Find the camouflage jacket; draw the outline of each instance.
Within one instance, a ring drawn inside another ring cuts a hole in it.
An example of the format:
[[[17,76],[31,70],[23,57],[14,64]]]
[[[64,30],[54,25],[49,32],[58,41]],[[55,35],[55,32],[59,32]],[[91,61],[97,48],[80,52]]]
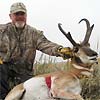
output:
[[[24,71],[24,69],[26,73],[29,69],[30,70],[32,71],[32,65],[33,65],[36,54],[36,50],[39,50],[46,54],[54,56],[58,56],[57,51],[56,53],[57,48],[61,45],[59,45],[50,41],[43,35],[43,31],[38,30],[28,25],[26,25],[22,31],[22,29],[20,30],[19,28],[19,30],[15,28],[15,27],[12,23],[8,23],[6,24],[0,24],[0,57],[4,60],[2,61],[7,62],[12,60],[16,63],[17,62],[29,62],[27,63],[31,65],[31,66],[27,65],[25,68],[25,66],[17,68],[18,67],[14,68],[16,72]]]

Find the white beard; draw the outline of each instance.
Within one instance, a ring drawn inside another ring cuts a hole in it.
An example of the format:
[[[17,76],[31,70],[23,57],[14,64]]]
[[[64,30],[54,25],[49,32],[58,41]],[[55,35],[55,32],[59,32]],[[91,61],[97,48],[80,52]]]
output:
[[[23,28],[25,26],[25,22],[21,21],[17,21],[15,24],[16,27],[19,28]]]

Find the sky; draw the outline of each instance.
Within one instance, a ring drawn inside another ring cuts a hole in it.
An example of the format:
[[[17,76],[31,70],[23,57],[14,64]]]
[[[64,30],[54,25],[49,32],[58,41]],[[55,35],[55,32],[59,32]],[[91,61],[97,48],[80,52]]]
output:
[[[26,13],[28,14],[27,23],[28,24],[40,30],[44,31],[44,35],[51,41],[64,46],[64,47],[68,47],[68,46],[72,47],[72,45],[71,44],[59,30],[57,25],[59,24],[57,23],[62,23],[62,25],[63,29],[67,32],[70,32],[74,40],[79,43],[80,42],[84,39],[84,36],[86,32],[86,26],[85,22],[81,22],[79,25],[78,23],[81,19],[85,18],[89,20],[91,25],[94,24],[94,28],[93,30],[89,41],[92,48],[98,52],[100,55],[100,32],[99,34],[100,28],[100,12],[99,14],[100,6],[100,0],[0,0],[0,13],[1,11],[0,18],[0,23],[3,24],[4,24],[10,21],[9,15],[10,9],[10,5],[11,7],[12,3],[19,2],[23,2],[26,6],[28,12]],[[38,60],[40,58],[41,52],[37,51],[37,53],[36,60]],[[58,61],[63,59],[57,58],[57,62]]]

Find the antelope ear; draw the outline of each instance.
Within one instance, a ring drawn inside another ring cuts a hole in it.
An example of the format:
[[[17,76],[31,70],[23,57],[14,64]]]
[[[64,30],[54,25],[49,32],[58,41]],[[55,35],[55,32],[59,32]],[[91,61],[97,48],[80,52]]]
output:
[[[89,47],[90,47],[90,43],[87,43],[86,46]]]
[[[73,47],[73,52],[77,53],[79,51],[79,47],[75,46],[77,47]]]

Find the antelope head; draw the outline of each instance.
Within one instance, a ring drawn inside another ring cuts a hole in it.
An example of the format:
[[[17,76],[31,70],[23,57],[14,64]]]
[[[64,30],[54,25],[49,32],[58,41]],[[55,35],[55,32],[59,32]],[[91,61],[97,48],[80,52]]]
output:
[[[83,19],[79,21],[79,23],[83,21],[87,22],[86,23],[86,26],[87,28],[85,37],[81,43],[76,43],[73,39],[69,31],[67,34],[62,28],[60,23],[59,22],[58,27],[60,30],[72,44],[73,46],[73,48],[77,48],[77,52],[73,50],[73,57],[71,58],[71,62],[74,66],[75,67],[78,69],[85,69],[89,71],[91,70],[93,64],[96,63],[97,63],[97,56],[98,56],[97,52],[96,52],[90,48],[89,41],[90,36],[94,26],[94,23],[91,27],[89,21],[87,19]]]

